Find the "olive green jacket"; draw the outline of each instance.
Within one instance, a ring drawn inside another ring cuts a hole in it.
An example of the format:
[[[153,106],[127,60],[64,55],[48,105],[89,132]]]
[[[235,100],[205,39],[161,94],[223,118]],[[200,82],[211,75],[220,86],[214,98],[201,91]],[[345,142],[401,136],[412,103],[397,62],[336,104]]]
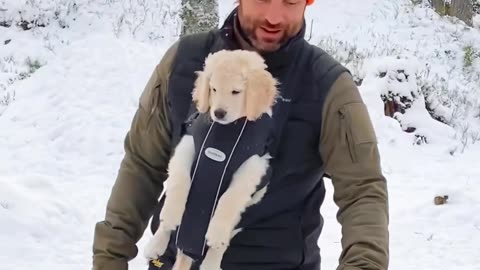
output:
[[[323,126],[319,135],[318,150],[325,164],[326,173],[331,177],[334,188],[334,199],[339,208],[337,218],[342,227],[342,245],[343,251],[340,255],[338,270],[376,269],[387,269],[389,264],[388,199],[386,180],[382,174],[376,136],[366,107],[352,78],[348,73],[343,73],[333,85],[326,99],[322,119]],[[138,252],[136,244],[143,235],[163,187],[163,182],[166,178],[166,170],[170,155],[170,145],[171,127],[169,123],[166,101],[170,68],[177,49],[178,42],[169,48],[151,76],[140,98],[139,105],[124,142],[125,154],[108,202],[105,219],[96,224],[93,245],[93,270],[127,270],[128,261],[136,257]]]

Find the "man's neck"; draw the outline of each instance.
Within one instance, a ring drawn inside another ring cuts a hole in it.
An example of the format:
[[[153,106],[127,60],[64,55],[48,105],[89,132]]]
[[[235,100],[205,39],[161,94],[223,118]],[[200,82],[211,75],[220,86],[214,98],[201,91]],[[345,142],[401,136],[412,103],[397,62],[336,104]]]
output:
[[[238,16],[238,14],[234,14],[233,25],[233,32],[236,40],[241,49],[252,51],[257,51],[254,47],[248,39],[248,38],[241,27]]]

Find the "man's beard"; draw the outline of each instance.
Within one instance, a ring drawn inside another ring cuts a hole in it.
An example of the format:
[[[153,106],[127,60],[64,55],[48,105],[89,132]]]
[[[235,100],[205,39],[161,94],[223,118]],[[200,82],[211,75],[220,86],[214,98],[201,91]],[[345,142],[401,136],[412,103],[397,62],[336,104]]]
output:
[[[277,50],[291,38],[293,37],[298,33],[302,26],[302,23],[296,24],[298,25],[292,23],[290,24],[272,25],[267,21],[263,19],[256,19],[239,14],[240,24],[242,29],[244,33],[255,48],[260,52],[272,52]],[[261,27],[268,29],[272,30],[272,29],[281,31],[281,36],[274,39],[264,38],[257,37],[256,31],[261,31]]]

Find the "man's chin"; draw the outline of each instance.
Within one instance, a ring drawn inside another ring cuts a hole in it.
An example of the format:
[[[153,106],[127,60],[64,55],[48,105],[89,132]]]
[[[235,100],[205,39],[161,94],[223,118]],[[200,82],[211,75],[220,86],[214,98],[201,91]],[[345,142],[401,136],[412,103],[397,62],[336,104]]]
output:
[[[277,42],[270,42],[260,41],[256,40],[253,44],[255,48],[259,51],[267,53],[276,51],[277,50],[281,47],[281,46],[282,45]]]

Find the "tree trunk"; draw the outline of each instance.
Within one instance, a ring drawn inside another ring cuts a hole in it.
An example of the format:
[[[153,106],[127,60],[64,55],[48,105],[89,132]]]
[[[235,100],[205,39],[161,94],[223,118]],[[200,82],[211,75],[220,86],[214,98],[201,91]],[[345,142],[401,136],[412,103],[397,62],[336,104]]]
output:
[[[472,0],[452,0],[451,12],[451,16],[454,16],[465,22],[468,26],[473,26],[473,5]]]
[[[467,24],[467,25],[472,26],[473,24],[473,10],[474,8],[472,0],[431,0],[432,7],[441,15],[453,16],[461,20]]]
[[[201,32],[208,31],[214,28],[218,28],[219,19],[218,8],[218,0],[182,0],[182,6],[181,17],[183,25],[181,35],[185,35],[190,34]]]

